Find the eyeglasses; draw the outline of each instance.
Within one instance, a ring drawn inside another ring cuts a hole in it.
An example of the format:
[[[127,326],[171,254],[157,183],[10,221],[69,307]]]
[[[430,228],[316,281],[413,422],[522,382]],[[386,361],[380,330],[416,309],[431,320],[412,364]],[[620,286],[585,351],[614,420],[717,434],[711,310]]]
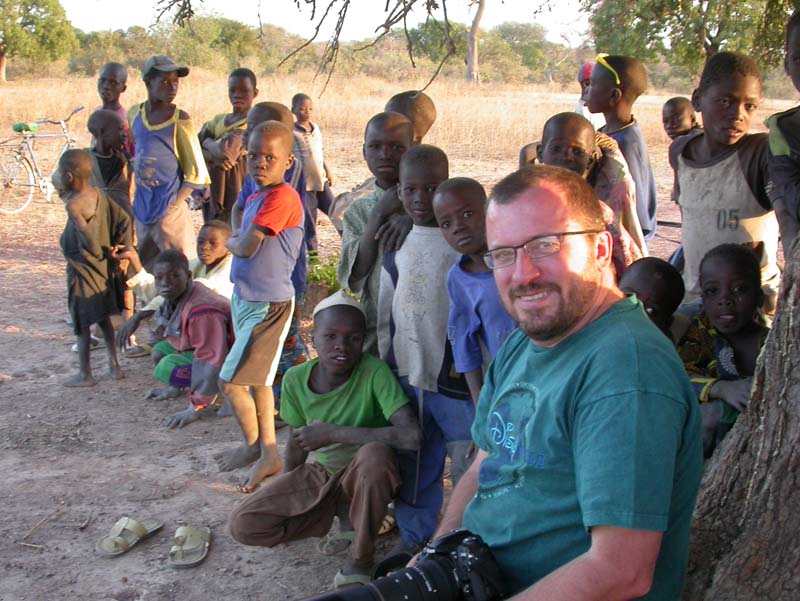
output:
[[[535,237],[521,245],[509,247],[501,247],[489,251],[483,255],[488,267],[494,270],[511,266],[516,262],[517,250],[522,249],[529,258],[534,260],[544,258],[558,253],[561,248],[561,238],[564,236],[590,234],[597,234],[604,230],[585,230],[579,231],[548,234]]]
[[[620,77],[618,73],[605,59],[605,57],[610,56],[606,53],[599,53],[596,58],[596,62],[605,68],[613,74],[615,79],[615,82],[617,86],[621,85],[621,81]]]

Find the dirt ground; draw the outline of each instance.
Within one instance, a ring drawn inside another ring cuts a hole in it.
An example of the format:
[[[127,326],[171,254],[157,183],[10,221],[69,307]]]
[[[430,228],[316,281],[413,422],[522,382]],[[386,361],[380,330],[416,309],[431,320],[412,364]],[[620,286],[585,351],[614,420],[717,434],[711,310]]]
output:
[[[48,205],[39,197],[23,214],[14,217],[0,216],[0,485],[0,532],[0,601],[87,600],[143,601],[196,600],[301,599],[327,590],[343,558],[319,555],[316,538],[271,549],[245,547],[232,540],[225,529],[228,512],[241,496],[233,488],[244,480],[247,472],[219,473],[212,455],[239,443],[240,435],[234,419],[207,419],[175,432],[158,427],[162,417],[184,407],[185,400],[158,402],[142,400],[152,384],[149,359],[121,359],[127,378],[118,382],[105,377],[105,352],[92,352],[93,369],[100,378],[97,386],[86,391],[63,388],[59,383],[77,369],[77,356],[69,350],[75,339],[65,321],[64,263],[57,243],[66,217],[59,201]],[[164,529],[120,558],[106,560],[95,555],[94,544],[121,516],[162,519]],[[174,531],[181,524],[210,526],[213,538],[209,555],[201,567],[176,571],[165,564]],[[345,191],[368,175],[359,156],[360,142],[334,136],[330,153],[348,157],[337,164],[337,191]],[[515,166],[515,150],[507,157],[482,160],[452,156],[451,173],[471,175],[490,186]],[[665,149],[651,149],[663,208],[659,218],[677,221],[676,212],[666,201],[671,180]],[[679,236],[677,230],[663,227],[653,246],[654,255],[669,256]],[[323,216],[320,235],[324,255],[338,252],[338,236]],[[303,309],[306,319],[321,293],[317,291]],[[395,540],[387,535],[379,548],[385,552]],[[279,443],[285,443],[286,430],[279,432]]]

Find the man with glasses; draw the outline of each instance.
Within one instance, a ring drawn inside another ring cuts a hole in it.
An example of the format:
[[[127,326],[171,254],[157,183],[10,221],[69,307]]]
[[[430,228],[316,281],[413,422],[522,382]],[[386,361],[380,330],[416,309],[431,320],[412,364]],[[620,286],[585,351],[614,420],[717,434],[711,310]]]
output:
[[[589,185],[575,173],[556,167],[537,166],[523,169],[503,179],[492,191],[487,211],[487,263],[493,270],[503,305],[520,327],[504,344],[488,371],[471,432],[480,452],[454,492],[437,534],[462,526],[480,535],[489,544],[513,591],[522,599],[679,599],[687,560],[690,523],[702,471],[699,411],[689,381],[670,342],[653,326],[635,297],[627,297],[616,287],[611,260],[611,236],[605,230],[600,206]]]

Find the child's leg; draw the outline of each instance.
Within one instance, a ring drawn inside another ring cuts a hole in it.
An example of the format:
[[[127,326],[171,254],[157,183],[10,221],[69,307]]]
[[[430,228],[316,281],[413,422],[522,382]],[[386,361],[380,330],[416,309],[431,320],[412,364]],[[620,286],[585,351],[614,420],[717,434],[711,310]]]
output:
[[[218,455],[217,458],[221,471],[230,471],[248,465],[258,459],[260,452],[258,444],[259,437],[258,420],[254,398],[250,395],[249,388],[250,387],[234,384],[221,379],[220,388],[228,400],[241,429],[244,439],[243,445],[232,450]]]
[[[251,469],[247,483],[241,487],[242,492],[250,492],[255,489],[256,485],[267,477],[279,472],[282,468],[282,462],[277,450],[275,426],[275,405],[273,393],[271,386],[254,386],[253,391],[258,422],[260,457]]]
[[[75,375],[64,382],[63,385],[69,387],[87,387],[94,386],[96,382],[92,374],[90,359],[90,325],[86,325],[79,328],[77,335],[77,342],[79,362],[79,372]]]
[[[462,400],[431,392],[429,406],[438,426],[442,431],[446,443],[447,453],[451,460],[450,474],[453,488],[468,468],[472,458],[467,456],[471,446],[471,427],[475,414],[475,405],[469,400]]]
[[[115,342],[115,338],[113,326],[109,317],[102,319],[98,324],[102,331],[106,346],[109,364],[109,372],[113,379],[119,380],[124,378],[124,374],[119,366]]]
[[[704,458],[707,459],[711,457],[716,447],[717,441],[717,435],[723,411],[723,401],[718,400],[700,404],[700,411],[704,454]]]

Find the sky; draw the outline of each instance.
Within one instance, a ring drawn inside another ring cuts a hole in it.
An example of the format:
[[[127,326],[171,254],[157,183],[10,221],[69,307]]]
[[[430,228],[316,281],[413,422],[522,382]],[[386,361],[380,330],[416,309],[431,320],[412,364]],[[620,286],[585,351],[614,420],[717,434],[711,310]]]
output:
[[[551,2],[558,7],[552,11],[545,9],[534,15],[538,2],[534,0],[488,0],[481,25],[485,30],[508,21],[542,24],[547,30],[547,36],[551,41],[565,43],[561,35],[566,35],[572,45],[578,45],[585,36],[587,25],[586,16],[578,12],[579,0],[556,0]],[[257,26],[259,11],[263,22],[280,26],[294,34],[309,37],[320,14],[316,15],[314,25],[310,20],[311,12],[305,5],[300,12],[293,0],[195,0],[197,14],[220,16]],[[133,0],[126,3],[123,11],[118,0],[59,0],[73,26],[86,32],[90,31],[124,29],[136,25],[148,27],[155,22],[158,0]],[[352,0],[342,35],[343,40],[362,40],[373,36],[375,27],[385,20],[385,0]],[[469,7],[469,0],[448,0],[448,15],[451,21],[471,23],[475,9]],[[330,27],[321,31],[319,40],[324,41],[330,36],[335,15],[329,15]],[[425,19],[424,7],[420,7],[409,24],[413,26]],[[320,6],[325,6],[328,0],[317,0]]]

